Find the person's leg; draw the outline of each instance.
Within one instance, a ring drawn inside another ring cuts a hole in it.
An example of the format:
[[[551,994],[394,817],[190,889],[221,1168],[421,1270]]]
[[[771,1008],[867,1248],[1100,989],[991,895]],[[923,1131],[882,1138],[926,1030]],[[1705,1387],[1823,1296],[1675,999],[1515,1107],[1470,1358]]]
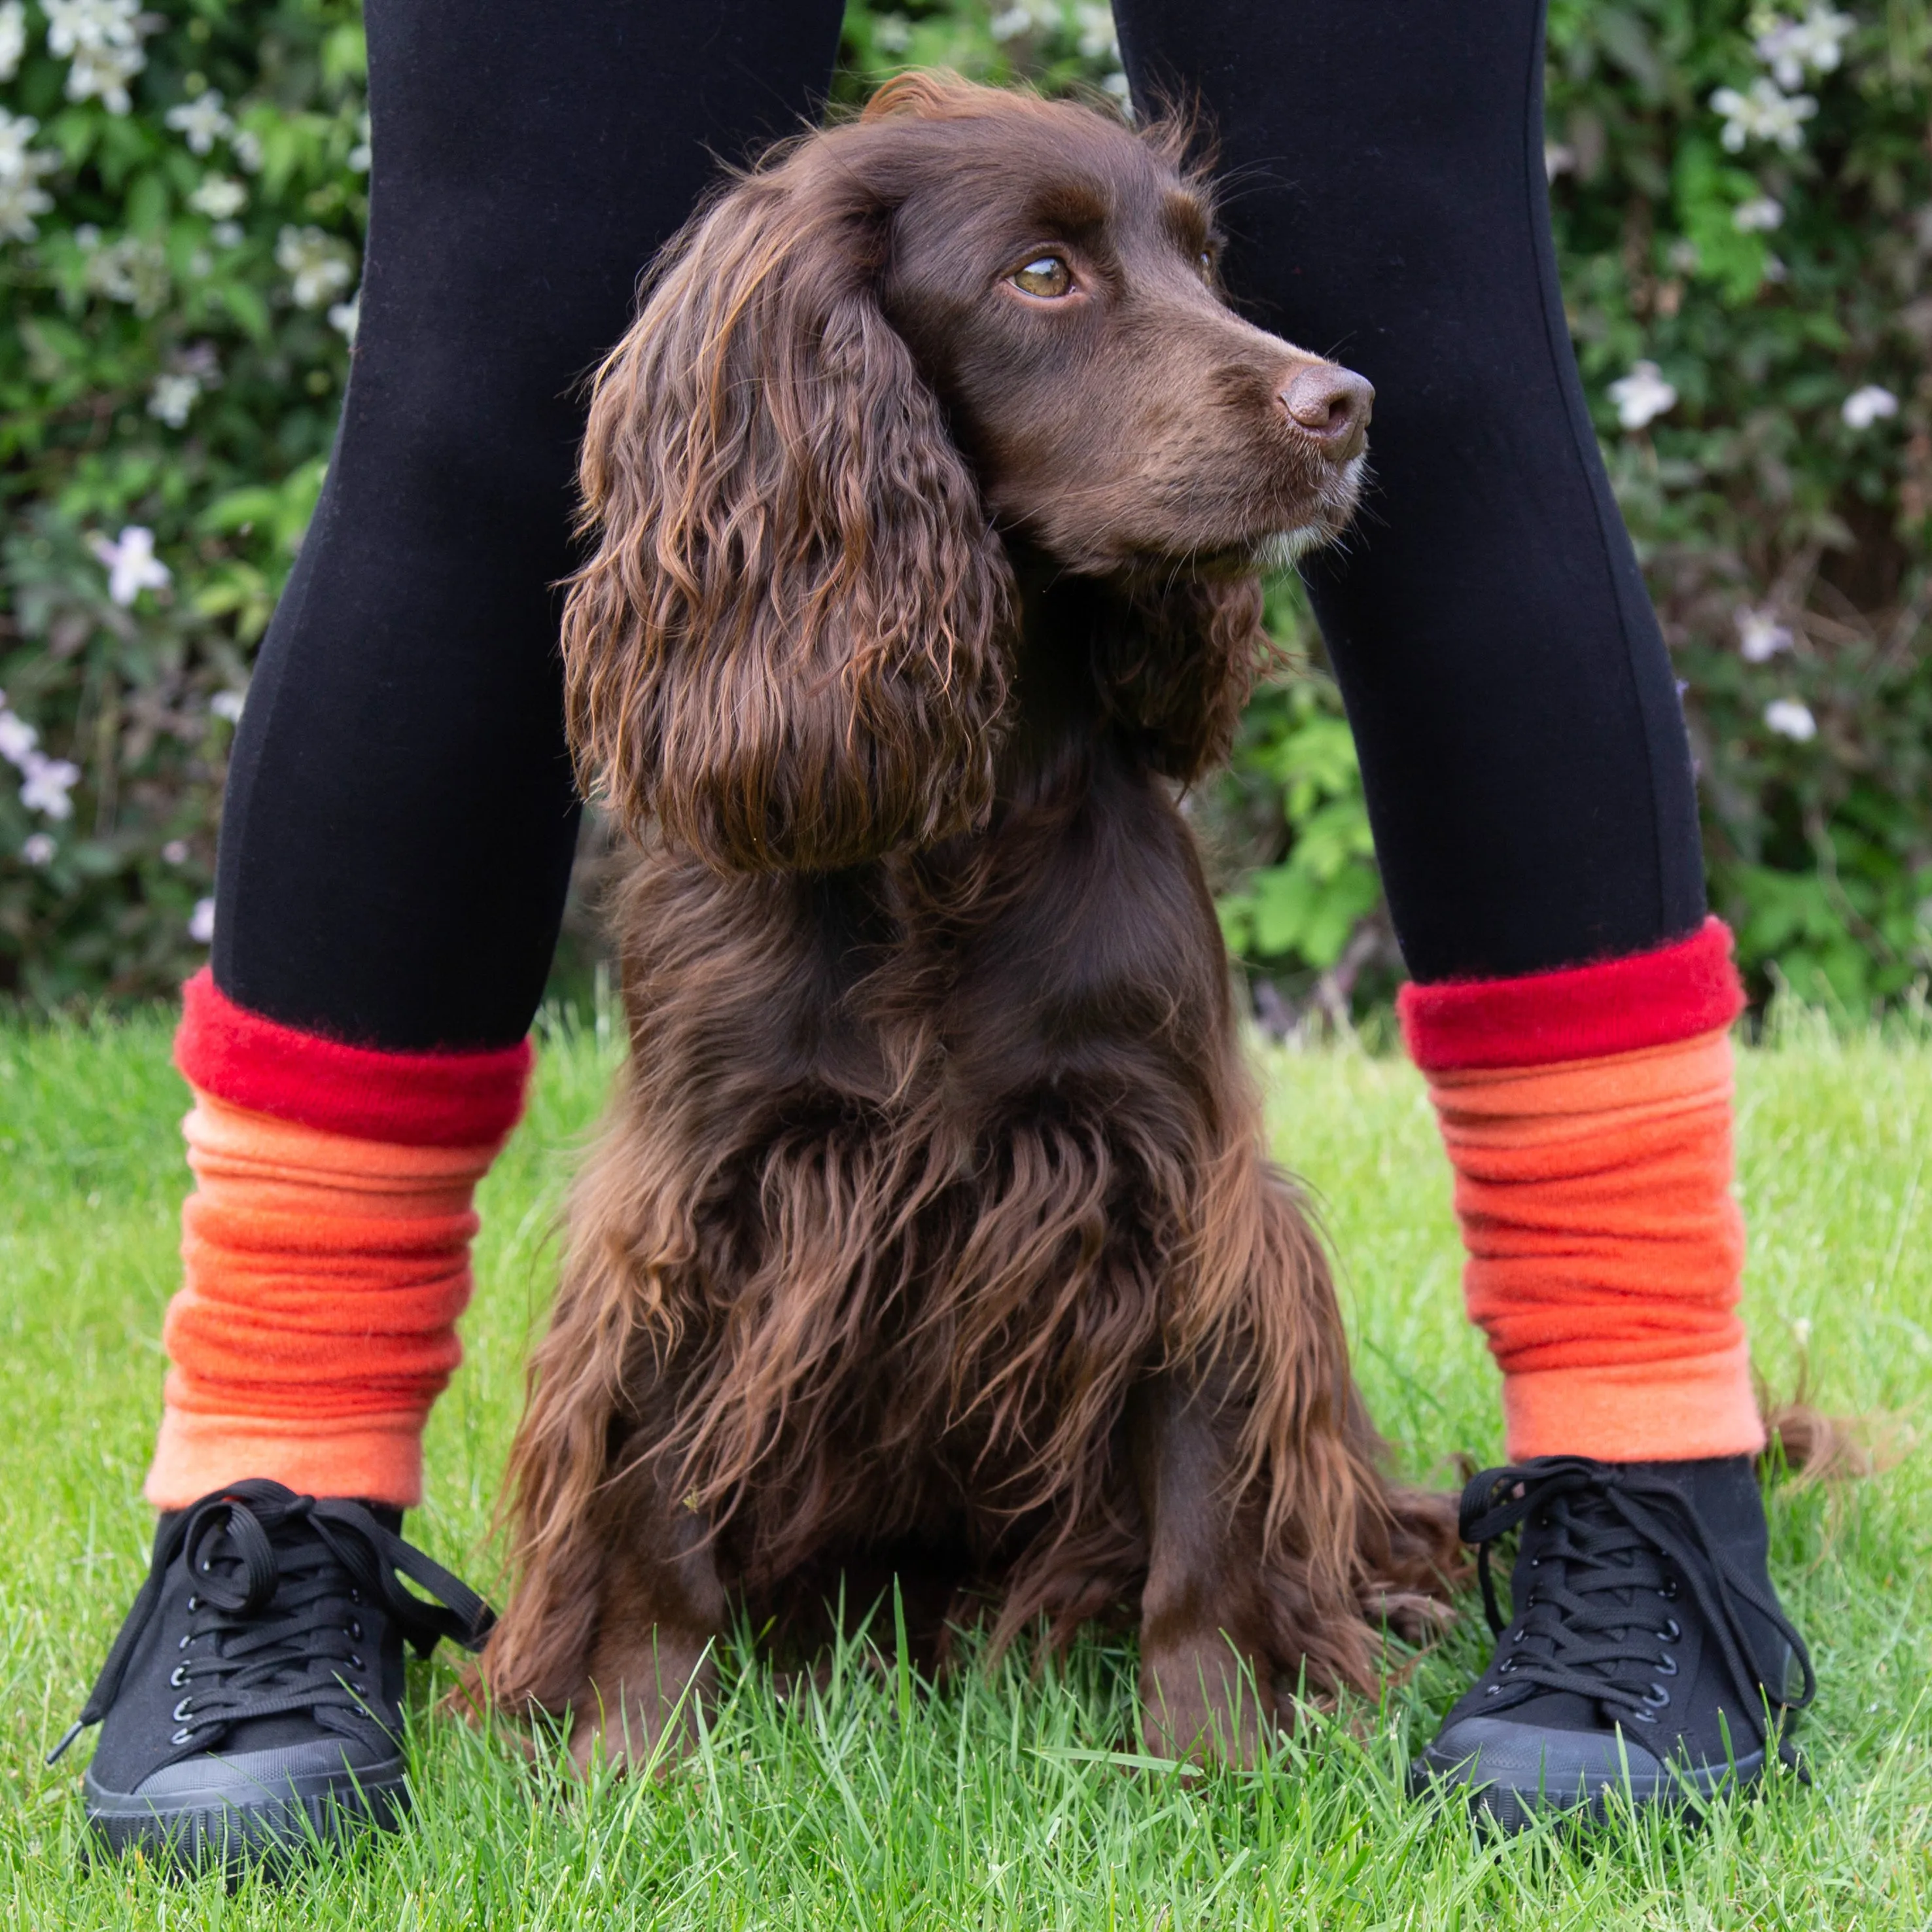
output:
[[[368,1811],[400,1759],[337,1682],[356,1674],[340,1629],[370,1624],[368,1702],[394,1717],[402,1635],[422,1622],[405,1604],[347,1607],[361,1563],[390,1574],[398,1510],[418,1500],[422,1424],[458,1358],[454,1324],[469,1294],[470,1195],[519,1112],[530,1054],[524,1037],[539,998],[567,886],[578,813],[562,724],[556,583],[567,572],[582,380],[629,321],[638,275],[716,170],[813,116],[829,86],[842,14],[836,0],[734,0],[709,8],[601,0],[559,8],[528,0],[368,0],[373,208],[352,376],[327,484],[255,672],[232,766],[221,838],[212,969],[190,983],[176,1057],[196,1094],[186,1132],[198,1186],[184,1212],[185,1285],[169,1312],[167,1408],[147,1493],[164,1511],[152,1580],[88,1708],[107,1722],[89,1774],[90,1810],[110,1834],[193,1834],[238,1805],[257,1836],[299,1832],[301,1802]],[[220,1663],[243,1623],[254,1646],[245,1696]],[[249,1783],[250,1760],[274,1750],[275,1789]],[[279,1559],[262,1594],[259,1534]],[[283,1491],[357,1502],[311,1508]]]
[[[1384,0],[1304,0],[1288,7],[1118,0],[1123,51],[1139,100],[1173,91],[1204,106],[1220,146],[1230,286],[1261,321],[1366,374],[1378,389],[1366,507],[1345,544],[1304,568],[1354,729],[1389,904],[1414,983],[1402,996],[1405,1034],[1431,1082],[1456,1177],[1471,1306],[1503,1369],[1510,1455],[1538,1468],[1588,1471],[1538,1513],[1570,1540],[1544,1565],[1565,1608],[1530,1613],[1458,1713],[1432,1765],[1522,1783],[1570,1800],[1581,1782],[1618,1776],[1616,1726],[1626,1725],[1640,1789],[1645,1740],[1704,1761],[1725,1708],[1743,1758],[1763,1730],[1758,1673],[1781,1690],[1784,1634],[1757,1608],[1701,1622],[1672,1654],[1683,1684],[1659,1684],[1656,1636],[1602,1620],[1605,1528],[1631,1496],[1689,1552],[1643,1565],[1730,1562],[1768,1604],[1762,1517],[1748,1459],[1763,1443],[1736,1306],[1743,1246],[1730,1182],[1730,1026],[1742,1003],[1723,928],[1706,920],[1694,776],[1668,656],[1598,454],[1561,305],[1544,175],[1540,0],[1466,7]]]

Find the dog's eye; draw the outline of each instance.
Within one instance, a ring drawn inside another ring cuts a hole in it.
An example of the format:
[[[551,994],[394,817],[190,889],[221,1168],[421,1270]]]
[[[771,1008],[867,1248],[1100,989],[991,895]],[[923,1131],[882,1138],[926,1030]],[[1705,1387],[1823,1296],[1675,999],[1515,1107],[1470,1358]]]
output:
[[[1073,278],[1066,262],[1059,256],[1048,255],[1036,258],[1018,270],[1010,278],[1014,285],[1028,294],[1043,298],[1058,298],[1069,293],[1073,285]]]

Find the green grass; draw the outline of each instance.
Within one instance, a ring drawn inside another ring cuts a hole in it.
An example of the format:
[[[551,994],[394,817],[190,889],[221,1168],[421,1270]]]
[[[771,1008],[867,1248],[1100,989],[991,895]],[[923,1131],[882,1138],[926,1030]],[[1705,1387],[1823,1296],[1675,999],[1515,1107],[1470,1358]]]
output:
[[[852,1651],[822,1691],[782,1700],[755,1667],[733,1678],[700,1761],[666,1783],[605,1784],[587,1791],[430,1710],[447,1666],[420,1674],[412,1717],[418,1811],[402,1836],[274,1888],[169,1885],[142,1868],[80,1869],[80,1749],[52,1772],[40,1760],[76,1709],[145,1570],[150,1519],[136,1496],[159,1401],[159,1317],[174,1282],[182,1095],[159,1019],[0,1036],[0,1926],[299,1927],[1110,1928],[1592,1926],[1923,1928],[1932,1922],[1932,1654],[1925,1580],[1932,1491],[1921,1456],[1848,1492],[1781,1494],[1773,1505],[1776,1579],[1816,1653],[1823,1688],[1805,1735],[1819,1781],[1718,1810],[1700,1831],[1660,1821],[1497,1844],[1404,1802],[1400,1771],[1483,1654],[1473,1618],[1352,1724],[1312,1722],[1262,1772],[1186,1780],[1129,1766],[1130,1660],[1096,1642],[1037,1679],[1016,1662],[927,1694]],[[1932,1051],[1816,1036],[1742,1056],[1741,1180],[1752,1231],[1748,1305],[1759,1358],[1775,1388],[1789,1389],[1807,1352],[1813,1394],[1829,1407],[1917,1417],[1932,1379],[1932,1210],[1924,1171],[1932,1124]],[[1461,1318],[1446,1172],[1418,1078],[1402,1064],[1340,1052],[1271,1058],[1266,1066],[1277,1146],[1319,1190],[1345,1269],[1363,1381],[1406,1469],[1448,1484],[1450,1454],[1497,1453],[1494,1372]],[[520,1349],[549,1282],[556,1204],[608,1072],[608,1047],[580,1034],[551,1042],[530,1119],[488,1183],[468,1360],[430,1428],[430,1501],[411,1532],[442,1559],[488,1580],[488,1512],[519,1397]]]

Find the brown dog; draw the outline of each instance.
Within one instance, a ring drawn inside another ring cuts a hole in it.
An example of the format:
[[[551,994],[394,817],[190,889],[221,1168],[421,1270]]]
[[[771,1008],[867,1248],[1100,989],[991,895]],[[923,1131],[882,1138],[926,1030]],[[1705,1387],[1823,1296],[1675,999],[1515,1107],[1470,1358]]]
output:
[[[1447,1504],[1389,1486],[1354,1393],[1330,1280],[1290,1183],[1264,1162],[1215,915],[1176,793],[1221,760],[1263,652],[1257,568],[1340,530],[1355,502],[1371,395],[1366,382],[1238,319],[1216,291],[1212,206],[1170,130],[1137,135],[1090,110],[916,76],[890,86],[857,122],[790,143],[716,199],[665,252],[638,322],[598,374],[581,473],[596,552],[574,582],[564,637],[574,746],[640,848],[620,908],[632,1057],[611,1121],[574,1198],[569,1258],[512,1458],[516,1592],[482,1666],[500,1705],[573,1714],[576,1754],[639,1754],[688,1689],[701,1696],[734,1594],[783,1618],[847,1565],[938,1565],[996,1600],[996,1640],[1138,1604],[1147,1731],[1160,1748],[1249,1756],[1284,1686],[1374,1688],[1381,1622],[1415,1625],[1456,1561]]]

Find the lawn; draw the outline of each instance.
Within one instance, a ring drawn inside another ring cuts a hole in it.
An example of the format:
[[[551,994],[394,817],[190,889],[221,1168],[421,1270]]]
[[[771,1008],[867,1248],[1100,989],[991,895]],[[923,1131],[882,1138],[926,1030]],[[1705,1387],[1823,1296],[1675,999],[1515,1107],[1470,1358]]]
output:
[[[159,1317],[173,1284],[183,1100],[159,1019],[0,1036],[0,1925],[10,1926],[889,1928],[1526,1927],[1912,1927],[1932,1924],[1932,1646],[1926,1579],[1932,1488],[1922,1454],[1848,1492],[1781,1492],[1773,1502],[1774,1575],[1817,1660],[1822,1690],[1804,1734],[1817,1780],[1716,1810],[1700,1830],[1664,1822],[1495,1844],[1402,1799],[1400,1772],[1481,1656],[1478,1612],[1387,1693],[1382,1708],[1310,1724],[1261,1772],[1186,1780],[1131,1763],[1130,1659],[1091,1643],[1058,1671],[973,1670],[934,1694],[851,1652],[822,1691],[781,1702],[756,1666],[735,1674],[699,1761],[666,1784],[607,1784],[587,1791],[430,1710],[447,1665],[419,1674],[412,1718],[417,1816],[402,1837],[276,1888],[169,1885],[140,1868],[82,1869],[78,1748],[52,1772],[40,1760],[76,1710],[145,1570],[151,1522],[137,1492],[159,1400]],[[1887,1414],[1906,1445],[1932,1388],[1932,1215],[1924,1177],[1932,1124],[1932,1049],[1801,1030],[1784,1045],[1742,1056],[1741,1186],[1752,1232],[1748,1304],[1760,1366],[1780,1391],[1800,1375],[1828,1407]],[[1269,1058],[1264,1068],[1278,1150],[1318,1189],[1344,1270],[1362,1381],[1406,1471],[1448,1484],[1454,1452],[1496,1458],[1495,1375],[1461,1318],[1448,1178],[1418,1078],[1402,1064],[1340,1051]],[[530,1116],[487,1184],[468,1360],[431,1425],[430,1501],[411,1534],[480,1584],[494,1583],[487,1532],[494,1486],[518,1407],[522,1344],[545,1298],[557,1200],[611,1064],[608,1041],[569,1031],[550,1037]]]

